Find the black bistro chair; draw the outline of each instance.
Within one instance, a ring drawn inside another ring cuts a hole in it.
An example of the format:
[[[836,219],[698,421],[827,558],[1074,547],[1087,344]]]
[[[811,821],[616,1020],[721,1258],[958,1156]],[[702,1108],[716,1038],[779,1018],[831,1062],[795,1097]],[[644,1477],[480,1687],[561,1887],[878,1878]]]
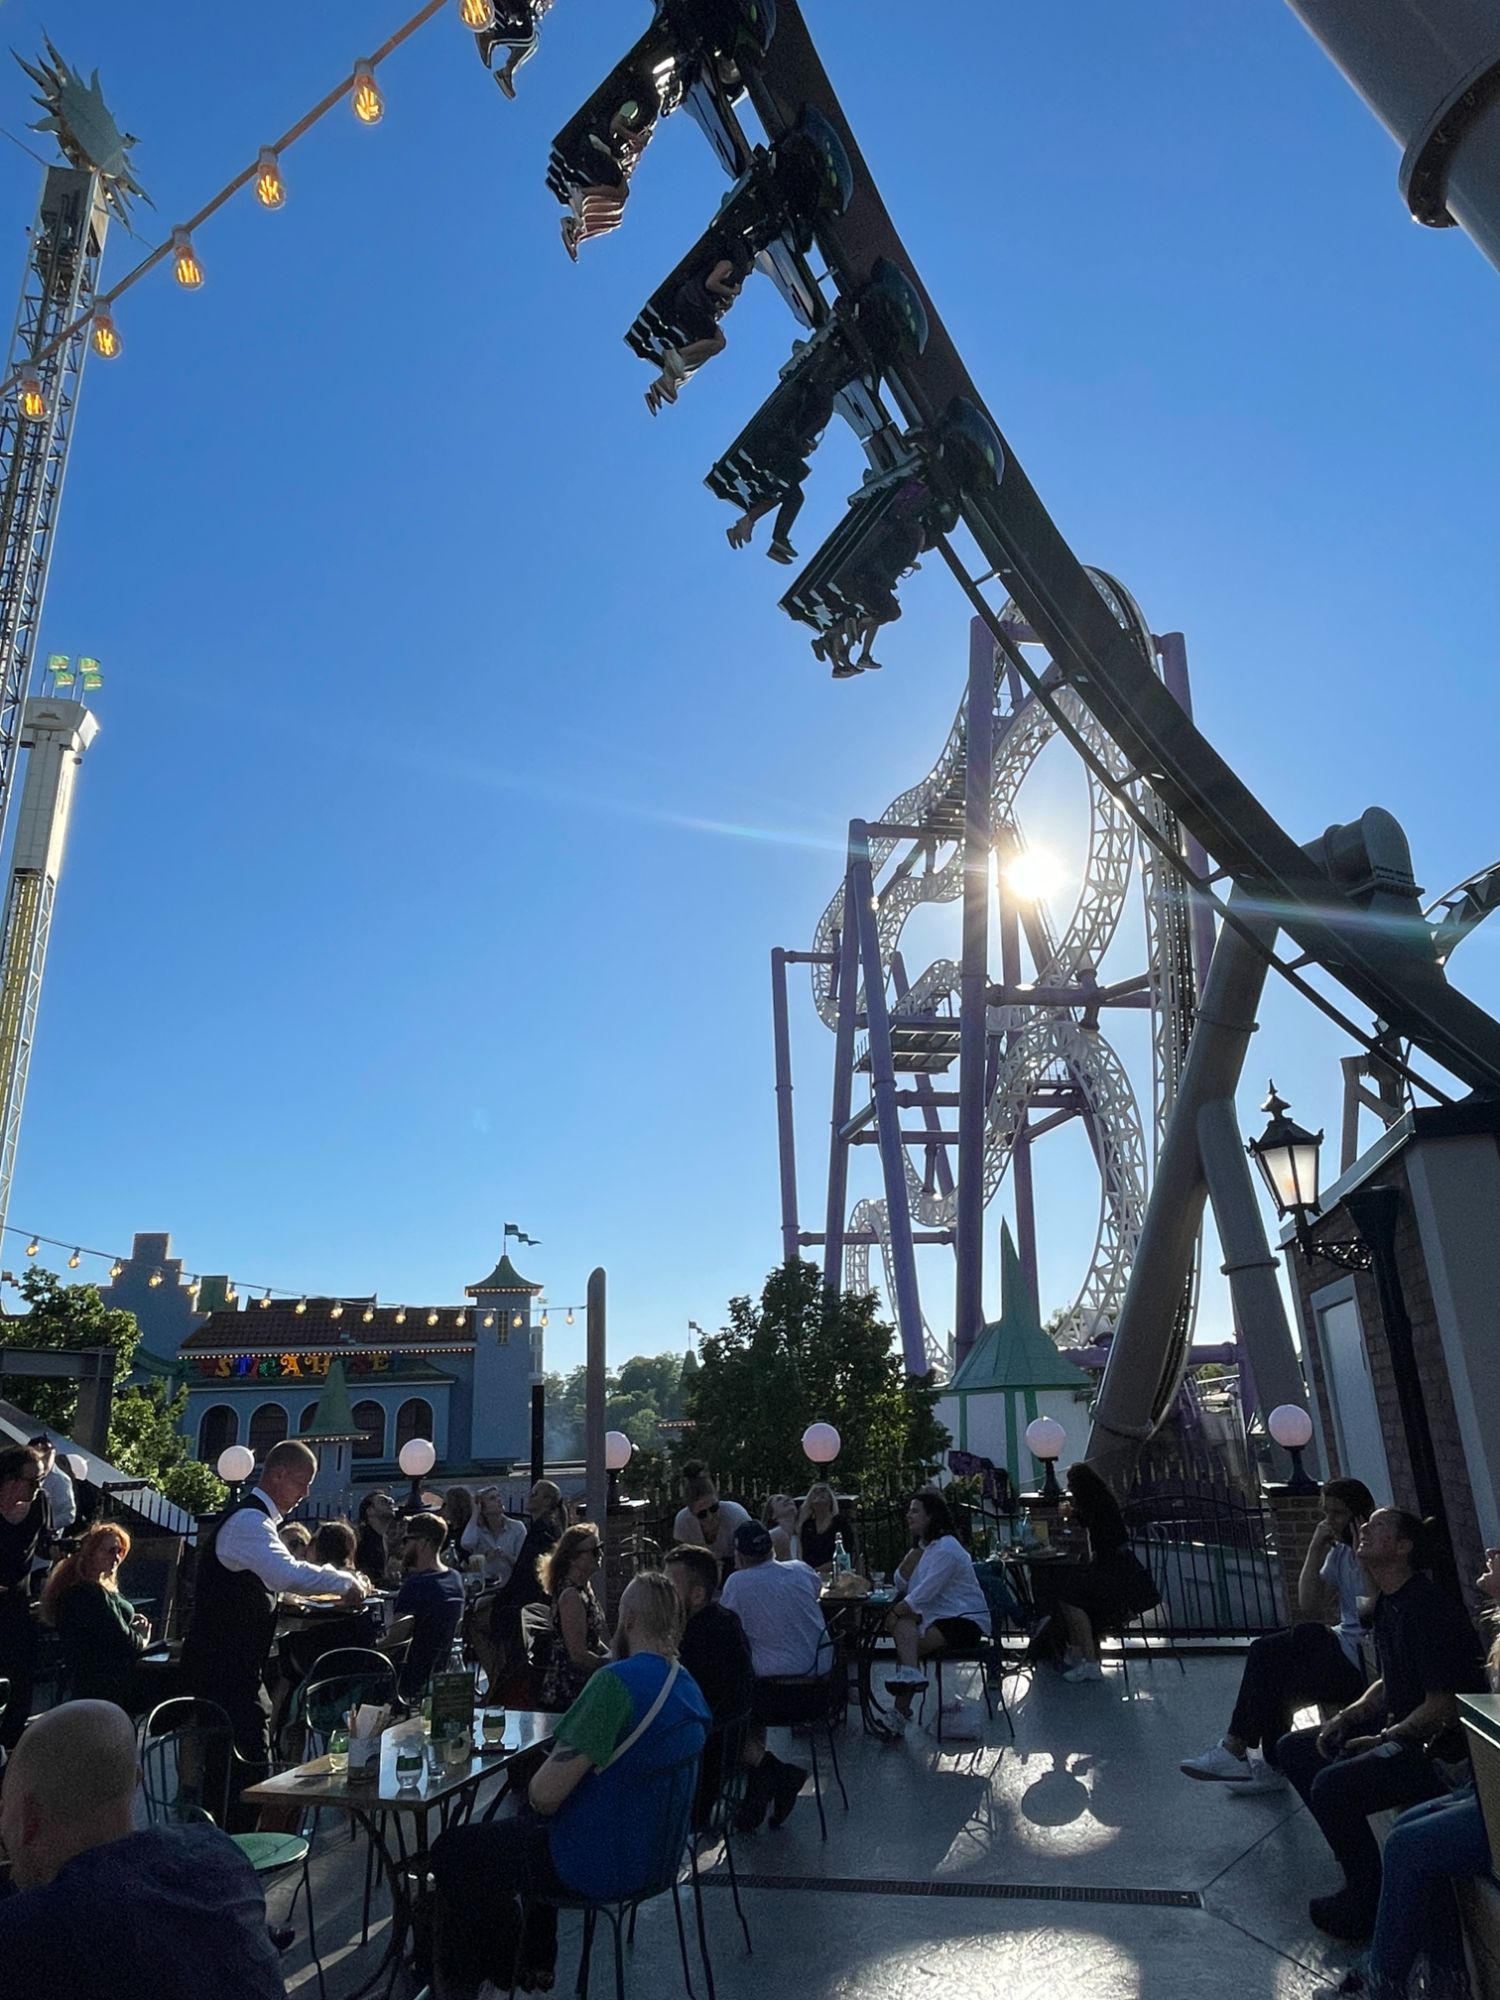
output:
[[[819,1642],[814,1671],[809,1674],[759,1677],[755,1681],[755,1720],[765,1725],[807,1729],[821,1837],[827,1840],[827,1826],[822,1791],[818,1744],[819,1733],[825,1737],[833,1772],[847,1813],[849,1802],[838,1762],[834,1727],[844,1721],[848,1695],[848,1668],[838,1660],[833,1634],[825,1632]]]

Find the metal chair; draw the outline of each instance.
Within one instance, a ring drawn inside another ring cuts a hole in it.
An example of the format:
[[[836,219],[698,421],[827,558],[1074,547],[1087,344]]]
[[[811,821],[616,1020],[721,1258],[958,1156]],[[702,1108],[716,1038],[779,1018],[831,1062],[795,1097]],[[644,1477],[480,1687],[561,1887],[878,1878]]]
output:
[[[749,1711],[717,1723],[711,1731],[702,1756],[702,1778],[687,1843],[700,1950],[708,1988],[708,2000],[715,2000],[715,1988],[708,1948],[698,1861],[699,1841],[717,1838],[722,1844],[736,1914],[744,1936],[747,1954],[754,1953],[749,1926],[740,1898],[733,1847],[733,1819],[744,1799],[747,1775],[743,1752],[750,1724]],[[705,1785],[711,1783],[711,1791],[705,1796]]]
[[[822,1838],[827,1839],[826,1816],[823,1803],[818,1748],[818,1731],[825,1733],[834,1775],[847,1813],[849,1802],[838,1762],[833,1724],[843,1721],[848,1697],[848,1670],[839,1672],[833,1636],[825,1631],[818,1644],[814,1671],[806,1675],[756,1677],[754,1721],[769,1726],[808,1727],[815,1794]],[[826,1654],[828,1664],[818,1669]]]
[[[641,1811],[621,1820],[614,1832],[614,1862],[622,1879],[635,1879],[639,1886],[618,1898],[595,1898],[568,1893],[524,1895],[511,1976],[510,1996],[516,1993],[527,1910],[537,1905],[582,1913],[583,1941],[576,1989],[582,2000],[587,2000],[591,1954],[598,1918],[604,1915],[613,1932],[616,2000],[625,2000],[624,1949],[626,1927],[642,1904],[670,1891],[672,1895],[686,1992],[694,2000],[680,1896],[681,1860],[689,1838],[703,1745],[702,1726],[695,1721],[676,1726],[671,1736],[693,1741],[693,1749],[652,1770],[647,1798],[657,1811],[654,1823],[646,1820],[644,1799]]]

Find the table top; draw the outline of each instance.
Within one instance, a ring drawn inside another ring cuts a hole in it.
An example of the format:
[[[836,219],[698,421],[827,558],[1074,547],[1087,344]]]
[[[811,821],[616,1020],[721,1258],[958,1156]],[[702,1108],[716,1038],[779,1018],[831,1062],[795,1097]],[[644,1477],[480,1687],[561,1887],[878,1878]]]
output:
[[[288,1802],[360,1812],[373,1809],[423,1814],[500,1770],[524,1752],[550,1744],[557,1718],[548,1712],[507,1710],[503,1744],[487,1752],[478,1748],[482,1709],[475,1717],[475,1748],[467,1761],[430,1774],[426,1766],[426,1738],[421,1735],[419,1723],[397,1725],[382,1737],[379,1775],[376,1783],[350,1782],[347,1772],[334,1772],[326,1755],[244,1789],[243,1800],[259,1804]],[[395,1766],[399,1738],[412,1735],[423,1747],[423,1771],[416,1785],[399,1786]]]

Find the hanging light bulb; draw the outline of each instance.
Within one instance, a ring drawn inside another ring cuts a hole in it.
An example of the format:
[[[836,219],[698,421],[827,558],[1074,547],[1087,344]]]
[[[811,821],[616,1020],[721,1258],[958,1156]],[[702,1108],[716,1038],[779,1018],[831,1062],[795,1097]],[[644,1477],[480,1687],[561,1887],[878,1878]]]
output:
[[[495,1312],[491,1311],[484,1316],[483,1325],[486,1329],[491,1329],[495,1326],[496,1320]]]
[[[298,1315],[302,1315],[306,1313],[308,1304],[306,1296],[302,1295],[296,1304],[294,1310]]]
[[[544,1308],[540,1315],[540,1325],[545,1329],[549,1322],[549,1315],[547,1309]]]
[[[575,1323],[575,1315],[574,1311],[571,1307],[567,1310],[566,1317],[566,1324],[571,1325]]]
[[[204,273],[187,230],[177,226],[171,232],[171,251],[175,278],[179,285],[186,289],[199,289],[204,281]]]
[[[226,1305],[231,1304],[236,1302],[238,1297],[237,1290],[233,1284],[227,1284],[224,1295]]]
[[[466,1315],[464,1311],[460,1310],[455,1314],[454,1321],[455,1327],[460,1328],[464,1327],[466,1320]]]
[[[26,1247],[25,1254],[29,1257],[34,1257],[38,1254],[39,1248],[39,1239],[33,1237]]]
[[[366,1306],[362,1316],[363,1322],[368,1325],[374,1321],[375,1317],[375,1304],[372,1302]]]
[[[429,1310],[426,1319],[426,1324],[430,1327],[436,1327],[438,1320],[438,1313],[434,1310]]]
[[[97,308],[94,314],[90,335],[90,340],[95,352],[103,359],[114,359],[121,353],[123,344],[111,314],[103,308]]]
[[[407,1316],[406,1308],[402,1305],[398,1309],[395,1316],[395,1323],[398,1325],[405,1325]]]
[[[17,394],[17,405],[22,418],[37,422],[47,417],[47,401],[39,373],[33,366],[22,369]]]
[[[117,1259],[111,1264],[109,1275],[112,1280],[118,1279],[124,1268],[122,1263]]]
[[[331,1308],[331,1317],[335,1319],[341,1317],[344,1311],[344,1305],[342,1301],[336,1301]]]
[[[189,1300],[195,1303],[199,1293],[201,1281],[197,1279],[193,1279],[186,1288]]]
[[[523,1315],[518,1311],[512,1315],[512,1327],[519,1330],[523,1324]]]
[[[355,66],[351,100],[352,108],[357,119],[367,125],[378,124],[384,115],[385,104],[371,64],[362,58]]]
[[[458,0],[458,12],[464,26],[475,32],[482,32],[492,28],[497,24],[493,0]]]
[[[68,1268],[73,1269],[78,1268],[81,1262],[81,1251],[76,1247],[68,1259]]]
[[[271,1293],[268,1288],[258,1302],[259,1307],[263,1309],[268,1308],[272,1302]]]
[[[257,199],[263,207],[272,210],[285,206],[287,191],[278,156],[274,149],[264,146],[259,153],[254,184]]]
[[[159,1288],[163,1282],[163,1273],[158,1269],[154,1269],[151,1273],[148,1280],[148,1285],[152,1288]]]

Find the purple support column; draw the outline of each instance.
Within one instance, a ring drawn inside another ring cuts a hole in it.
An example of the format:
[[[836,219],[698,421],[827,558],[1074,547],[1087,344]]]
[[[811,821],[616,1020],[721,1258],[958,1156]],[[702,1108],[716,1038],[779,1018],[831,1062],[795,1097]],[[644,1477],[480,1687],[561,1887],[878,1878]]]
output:
[[[955,1365],[961,1365],[983,1326],[983,1275],[985,1092],[987,1040],[988,929],[992,835],[991,791],[993,772],[994,641],[977,620],[971,626],[966,724],[964,870],[960,996],[960,1063],[956,1218]]]
[[[853,856],[856,826],[863,823],[853,822],[850,829],[850,863],[846,870],[843,915],[837,971],[838,1011],[837,1015],[824,1250],[824,1280],[830,1290],[841,1290],[847,1191],[848,1142],[841,1134],[850,1117],[858,987],[858,937],[854,911]]]
[[[1193,711],[1184,634],[1178,631],[1159,635],[1156,642],[1162,668],[1163,684],[1191,721]],[[1214,917],[1211,907],[1199,898],[1193,897],[1194,953],[1197,997],[1201,998],[1215,941]],[[1184,854],[1189,865],[1201,879],[1212,872],[1211,862],[1200,842],[1190,833],[1184,835]]]
[[[923,1335],[892,1057],[884,971],[880,957],[867,826],[856,820],[850,827],[850,865],[845,898],[845,938],[856,928],[863,979],[873,1095],[886,1202],[896,1296],[896,1315],[908,1373],[920,1377],[928,1372]]]
[[[799,1254],[796,1171],[785,949],[776,947],[771,956],[778,1143],[780,1176],[782,1251],[784,1261],[795,1261]]]

